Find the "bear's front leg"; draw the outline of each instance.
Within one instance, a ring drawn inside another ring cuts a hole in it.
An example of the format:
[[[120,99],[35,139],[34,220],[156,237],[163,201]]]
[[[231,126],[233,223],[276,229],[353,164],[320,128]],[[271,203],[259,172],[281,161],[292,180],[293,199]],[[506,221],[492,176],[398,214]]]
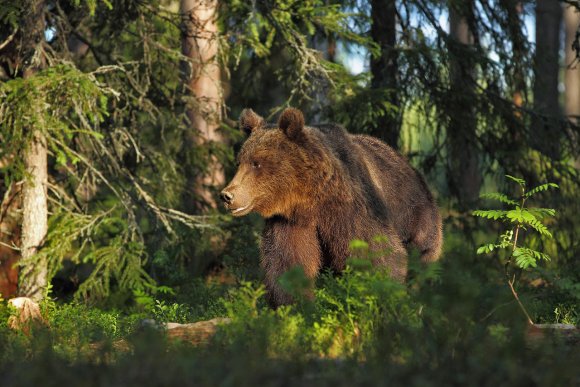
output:
[[[302,267],[307,278],[311,280],[313,286],[316,277],[321,267],[321,252],[315,225],[307,222],[303,224],[292,222],[280,217],[274,217],[266,220],[261,249],[262,255],[261,264],[265,274],[265,283],[268,293],[268,302],[274,307],[291,303],[293,298],[282,289],[278,281],[283,274],[294,267],[298,266]],[[311,296],[312,290],[308,290]]]

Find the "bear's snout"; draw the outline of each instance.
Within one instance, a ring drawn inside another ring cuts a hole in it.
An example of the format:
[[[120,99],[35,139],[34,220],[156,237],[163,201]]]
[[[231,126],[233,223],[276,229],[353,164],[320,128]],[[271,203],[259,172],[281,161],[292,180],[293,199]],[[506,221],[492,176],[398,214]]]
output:
[[[252,211],[253,207],[252,200],[248,196],[248,192],[239,189],[239,187],[232,186],[230,185],[221,191],[220,195],[219,195],[225,206],[234,216],[242,216],[247,214]]]
[[[227,205],[229,205],[233,202],[234,196],[232,193],[225,190],[224,190],[220,193],[220,197],[223,202]]]

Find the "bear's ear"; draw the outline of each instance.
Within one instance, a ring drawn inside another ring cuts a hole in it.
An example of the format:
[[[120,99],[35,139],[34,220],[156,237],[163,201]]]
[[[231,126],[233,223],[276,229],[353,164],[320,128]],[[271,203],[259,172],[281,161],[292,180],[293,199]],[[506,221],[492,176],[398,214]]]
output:
[[[239,125],[240,129],[248,135],[253,131],[263,125],[264,119],[253,111],[252,109],[244,109],[241,114],[239,120]]]
[[[305,123],[303,114],[300,110],[293,108],[288,108],[283,111],[280,117],[278,123],[279,128],[285,133],[288,138],[292,140],[296,140],[303,136],[303,130]]]

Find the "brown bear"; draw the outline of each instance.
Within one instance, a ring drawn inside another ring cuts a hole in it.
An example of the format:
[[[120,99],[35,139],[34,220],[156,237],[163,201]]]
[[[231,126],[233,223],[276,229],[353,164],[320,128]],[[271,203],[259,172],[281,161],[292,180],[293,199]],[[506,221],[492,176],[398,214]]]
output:
[[[254,211],[266,218],[261,246],[262,256],[261,261],[270,303],[275,306],[291,302],[292,298],[278,285],[278,277],[297,264],[302,267],[307,277],[314,281],[321,268],[326,267],[338,272],[342,271],[350,254],[349,245],[352,240],[359,239],[371,242],[370,248],[386,252],[382,256],[374,260],[374,264],[388,267],[393,278],[404,282],[407,271],[407,246],[412,245],[420,249],[422,261],[429,262],[438,259],[442,244],[442,224],[435,201],[422,177],[400,154],[378,139],[365,135],[348,134],[341,126],[330,124],[306,126],[302,112],[290,107],[281,114],[277,125],[266,124],[265,120],[250,109],[243,110],[239,122],[240,128],[249,135],[238,155],[238,170],[230,184],[221,192],[221,198],[234,216],[242,216]],[[385,236],[387,247],[372,242],[376,236]]]

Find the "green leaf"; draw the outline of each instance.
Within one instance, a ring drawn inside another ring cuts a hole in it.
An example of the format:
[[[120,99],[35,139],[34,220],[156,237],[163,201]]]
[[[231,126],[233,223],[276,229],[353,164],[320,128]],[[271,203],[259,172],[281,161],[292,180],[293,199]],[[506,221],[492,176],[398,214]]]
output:
[[[535,216],[530,212],[526,210],[525,209],[522,213],[523,219],[522,223],[526,224],[530,226],[540,233],[542,235],[547,236],[551,238],[553,236],[552,235],[545,225],[542,222],[535,218]]]
[[[513,222],[520,222],[520,223],[524,221],[524,218],[521,210],[518,206],[518,208],[511,210],[506,213],[506,217],[512,221]]]
[[[476,210],[471,213],[475,216],[476,216],[484,218],[496,220],[499,219],[503,219],[506,217],[507,211],[499,210]]]
[[[492,252],[496,246],[497,245],[491,244],[486,244],[484,245],[483,245],[477,249],[477,254],[486,254]]]
[[[513,253],[513,255],[516,259],[516,263],[520,268],[525,269],[531,267],[535,267],[537,266],[535,257],[530,253],[530,249],[522,248],[516,248]]]
[[[513,255],[516,259],[517,266],[523,269],[526,269],[530,267],[537,267],[537,261],[539,260],[550,261],[550,256],[544,253],[531,249],[523,247],[514,249]]]
[[[536,187],[529,191],[523,197],[528,198],[539,192],[546,191],[551,188],[558,189],[559,187],[557,184],[553,183],[547,183]]]
[[[505,175],[507,178],[517,183],[522,187],[525,187],[526,181],[520,178],[519,178],[509,175]]]
[[[549,216],[555,216],[556,212],[554,209],[544,208],[530,208],[526,209],[531,213],[534,214],[535,218],[542,219]]]
[[[479,196],[482,198],[490,199],[499,201],[506,204],[516,206],[518,203],[514,200],[510,199],[507,195],[499,193],[486,193]]]
[[[369,247],[368,243],[362,240],[356,239],[355,239],[351,241],[349,247],[354,250],[355,249],[366,249]]]

